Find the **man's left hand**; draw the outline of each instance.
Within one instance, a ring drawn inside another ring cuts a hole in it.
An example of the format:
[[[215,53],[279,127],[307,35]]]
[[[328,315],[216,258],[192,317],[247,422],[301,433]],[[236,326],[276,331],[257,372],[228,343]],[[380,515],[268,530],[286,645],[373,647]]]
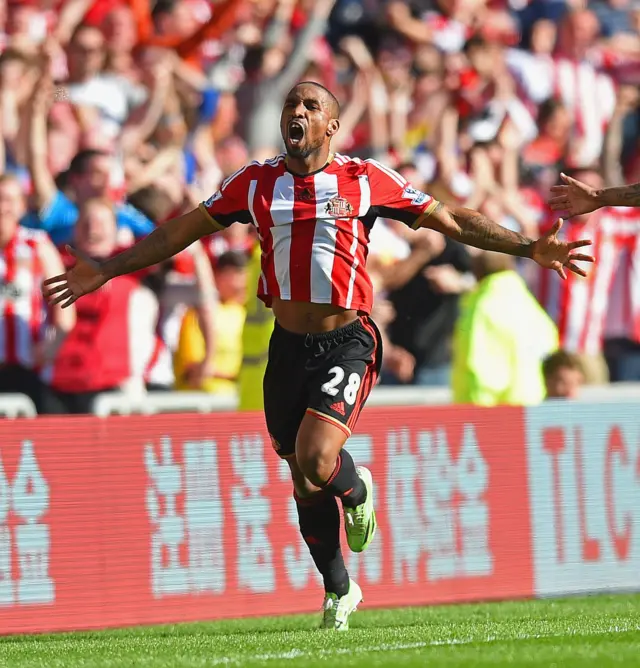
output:
[[[563,224],[563,220],[559,218],[549,232],[534,242],[531,256],[540,266],[551,269],[557,272],[564,281],[567,277],[565,268],[581,276],[586,277],[586,272],[574,263],[577,261],[594,262],[594,256],[574,252],[576,249],[591,245],[591,240],[585,239],[569,242],[565,242],[558,239],[557,235]]]

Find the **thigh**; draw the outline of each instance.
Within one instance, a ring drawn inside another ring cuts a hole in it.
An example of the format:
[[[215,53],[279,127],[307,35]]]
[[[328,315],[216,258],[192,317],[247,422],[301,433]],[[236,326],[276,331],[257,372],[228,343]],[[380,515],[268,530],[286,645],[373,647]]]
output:
[[[367,318],[363,318],[360,327],[329,354],[321,359],[309,381],[309,401],[307,409],[320,419],[331,422],[343,430],[347,437],[351,434],[367,399],[379,376],[382,358],[382,347],[380,334],[372,321]]]
[[[274,449],[279,456],[285,458],[294,457],[296,437],[307,406],[305,384],[306,373],[304,360],[298,351],[289,347],[287,342],[275,329],[269,347],[269,357],[263,380],[264,412],[267,426]]]

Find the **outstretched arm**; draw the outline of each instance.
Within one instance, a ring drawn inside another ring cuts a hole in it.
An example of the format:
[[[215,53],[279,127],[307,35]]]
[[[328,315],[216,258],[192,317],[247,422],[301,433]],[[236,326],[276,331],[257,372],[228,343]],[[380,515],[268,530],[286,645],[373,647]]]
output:
[[[205,235],[210,234],[215,230],[200,209],[196,209],[186,214],[170,220],[159,227],[146,237],[131,247],[101,265],[103,271],[109,279],[117,276],[134,272],[159,263],[175,255]]]
[[[70,306],[82,295],[95,291],[114,277],[138,271],[166,260],[184,249],[200,238],[215,231],[210,221],[200,209],[196,209],[184,215],[175,218],[160,226],[149,235],[127,250],[104,262],[97,262],[77,251],[70,249],[77,261],[75,265],[68,271],[45,281],[45,297],[54,305],[61,303],[63,308]]]
[[[600,207],[605,206],[617,206],[640,207],[640,183],[636,183],[617,187],[610,187],[601,189],[596,191],[596,199]]]
[[[431,211],[427,211],[418,221],[418,226],[432,228],[462,243],[482,249],[532,259],[542,266],[556,271],[562,278],[566,279],[565,268],[581,276],[586,276],[586,272],[574,263],[578,261],[594,262],[593,256],[573,252],[578,248],[590,245],[591,241],[586,239],[568,243],[558,239],[557,235],[564,222],[560,218],[547,234],[536,240],[531,239],[501,226],[477,211],[458,206],[448,207],[438,202]]]
[[[439,202],[431,214],[423,220],[421,226],[434,229],[462,243],[485,250],[500,252],[516,256],[531,258],[535,241],[503,227],[475,210],[457,206],[449,207]]]

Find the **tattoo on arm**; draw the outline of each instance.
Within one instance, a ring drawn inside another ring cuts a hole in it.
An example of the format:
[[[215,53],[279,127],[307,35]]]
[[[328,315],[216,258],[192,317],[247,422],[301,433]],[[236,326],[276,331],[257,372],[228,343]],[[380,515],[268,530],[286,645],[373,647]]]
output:
[[[498,252],[521,257],[531,257],[534,241],[520,234],[507,229],[478,212],[473,210],[461,207],[454,207],[447,209],[440,203],[432,212],[431,217],[442,223],[435,227],[444,234],[465,244],[485,250]]]
[[[600,193],[604,204],[610,206],[621,206],[640,207],[640,183],[632,184],[618,187],[604,188]]]
[[[131,273],[156,264],[172,256],[175,252],[169,242],[169,236],[163,226],[160,226],[141,241],[104,263],[103,270],[111,277]]]

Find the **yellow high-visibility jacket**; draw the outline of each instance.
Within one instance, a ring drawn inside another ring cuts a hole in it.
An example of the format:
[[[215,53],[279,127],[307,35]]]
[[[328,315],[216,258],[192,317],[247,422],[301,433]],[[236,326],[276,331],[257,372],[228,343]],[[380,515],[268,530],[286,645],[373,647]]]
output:
[[[261,252],[259,244],[256,244],[251,256],[249,264],[248,290],[246,306],[246,316],[242,336],[242,344],[243,354],[238,386],[239,398],[239,411],[260,410],[264,407],[262,385],[267,363],[269,344],[274,324],[274,317],[272,312],[257,296],[257,287],[261,271]]]
[[[542,370],[542,359],[558,348],[558,332],[554,323],[528,289],[521,277],[514,271],[504,271],[489,276],[480,281],[476,289],[461,300],[461,313],[454,332],[453,350],[452,386],[454,403],[484,405],[535,405],[545,399],[545,388]]]

